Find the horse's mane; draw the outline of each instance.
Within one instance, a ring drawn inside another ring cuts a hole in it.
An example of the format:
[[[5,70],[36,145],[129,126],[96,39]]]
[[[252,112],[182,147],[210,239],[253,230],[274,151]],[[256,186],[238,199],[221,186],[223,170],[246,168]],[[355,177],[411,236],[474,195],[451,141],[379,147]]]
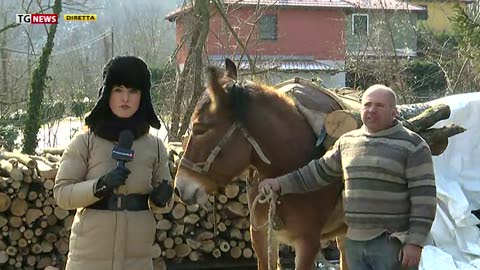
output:
[[[259,101],[273,103],[271,104],[277,106],[284,109],[296,111],[295,106],[293,100],[283,93],[278,91],[271,86],[261,83],[247,82],[246,86],[251,88],[253,93]]]
[[[246,125],[246,114],[250,109],[250,105],[254,100],[259,106],[270,107],[274,107],[276,111],[281,112],[297,113],[294,103],[291,99],[284,94],[277,91],[272,87],[262,83],[257,83],[250,81],[245,81],[235,85],[234,87],[230,88],[228,92],[230,101],[230,105],[235,119]]]
[[[275,110],[281,113],[299,114],[292,99],[285,94],[277,91],[272,87],[263,83],[248,81],[236,82],[231,88],[226,89],[228,97],[228,108],[232,113],[233,118],[241,123],[246,124],[246,116],[251,107],[252,102],[254,101],[266,107],[275,107]],[[205,110],[210,108],[213,103],[208,90],[206,90],[200,98],[195,108],[192,119]]]

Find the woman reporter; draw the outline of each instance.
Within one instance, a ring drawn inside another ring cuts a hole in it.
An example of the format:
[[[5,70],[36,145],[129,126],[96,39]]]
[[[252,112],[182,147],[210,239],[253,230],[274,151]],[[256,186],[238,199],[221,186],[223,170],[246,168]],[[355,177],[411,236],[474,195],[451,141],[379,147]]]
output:
[[[141,270],[153,269],[152,256],[152,247],[155,235],[156,224],[152,211],[168,211],[172,201],[172,182],[169,170],[167,153],[162,141],[149,133],[150,126],[159,129],[160,123],[152,106],[150,94],[151,83],[149,70],[146,64],[139,58],[131,56],[118,56],[109,61],[103,69],[103,85],[100,89],[98,102],[84,121],[88,129],[75,136],[64,152],[55,181],[54,196],[58,205],[65,209],[72,210],[77,209],[71,230],[68,259],[66,265],[66,270],[89,269]],[[112,158],[112,150],[118,142],[120,133],[125,130],[130,131],[133,136],[134,159],[122,166],[116,164],[116,160]]]

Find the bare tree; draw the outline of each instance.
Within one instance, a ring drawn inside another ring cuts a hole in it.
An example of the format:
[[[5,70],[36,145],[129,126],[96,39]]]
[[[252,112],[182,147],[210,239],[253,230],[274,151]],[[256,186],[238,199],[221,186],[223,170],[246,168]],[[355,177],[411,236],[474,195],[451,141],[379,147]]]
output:
[[[259,20],[266,10],[270,9],[274,5],[261,7],[259,2],[255,7],[253,12],[246,18],[239,17],[236,12],[243,5],[224,5],[222,1],[214,0],[209,5],[208,1],[192,1],[184,4],[191,6],[190,12],[182,16],[181,23],[184,28],[184,34],[185,40],[181,41],[181,47],[184,46],[189,50],[182,71],[178,70],[179,75],[176,83],[174,100],[171,112],[171,122],[169,133],[169,140],[178,140],[187,130],[189,121],[199,97],[204,90],[201,75],[203,71],[202,64],[207,63],[207,65],[209,60],[204,53],[205,47],[205,40],[208,34],[216,38],[218,45],[223,49],[225,54],[231,54],[231,58],[237,58],[234,56],[241,55],[236,60],[240,61],[245,57],[249,64],[249,75],[253,77],[258,74],[262,74],[266,71],[256,69],[256,59],[261,58],[259,52],[253,48],[259,45],[259,41],[256,37],[256,26]],[[209,20],[213,16],[220,18],[222,27],[213,31],[210,28]],[[213,9],[209,13],[209,8]],[[253,50],[254,54],[250,55]]]
[[[0,31],[0,55],[1,67],[2,71],[0,75],[1,77],[0,83],[1,83],[0,89],[1,89],[0,95],[6,97],[1,99],[6,101],[9,102],[8,98],[12,95],[9,93],[9,89],[7,75],[7,70],[8,56],[9,58],[8,52],[6,47],[7,41],[7,32],[5,31]],[[2,14],[3,20],[2,25],[7,25],[7,19],[6,12],[2,12]],[[5,3],[3,2],[1,3],[0,4],[0,10],[5,10]]]
[[[407,83],[407,73],[408,65],[414,52],[410,49],[417,44],[415,42],[407,43],[410,38],[406,38],[403,44],[399,38],[404,32],[416,35],[415,31],[416,27],[416,14],[406,10],[394,11],[382,7],[381,9],[365,11],[369,17],[368,31],[366,31],[364,35],[356,34],[355,39],[347,37],[347,62],[346,66],[347,76],[347,85],[354,88],[365,88],[374,83],[380,83],[388,85],[397,92],[401,103],[409,103],[415,100],[415,95]],[[348,23],[353,23],[353,17]]]
[[[193,6],[193,11],[185,18],[186,24],[193,26],[187,36],[191,37],[188,43],[189,52],[183,69],[178,78],[175,93],[174,103],[173,105],[169,138],[171,140],[179,140],[187,128],[188,119],[188,113],[183,115],[183,120],[184,126],[181,126],[180,120],[182,115],[182,105],[184,98],[186,88],[190,86],[188,83],[189,78],[193,78],[192,86],[194,87],[194,92],[190,100],[190,107],[193,107],[200,94],[203,90],[201,86],[202,84],[201,80],[202,62],[202,56],[203,50],[208,33],[210,16],[209,11],[209,1],[203,0],[191,3]],[[189,109],[191,112],[193,109]]]

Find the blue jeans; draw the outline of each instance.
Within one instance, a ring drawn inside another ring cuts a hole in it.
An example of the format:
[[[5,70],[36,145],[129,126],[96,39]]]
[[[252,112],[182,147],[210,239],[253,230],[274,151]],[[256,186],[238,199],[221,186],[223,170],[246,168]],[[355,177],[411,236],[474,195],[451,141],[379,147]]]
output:
[[[401,262],[399,259],[399,254],[403,246],[399,239],[391,237],[389,233],[384,233],[373,239],[365,241],[359,241],[351,240],[347,238],[345,242],[346,259],[349,270],[402,270]],[[417,269],[415,267],[408,269]]]

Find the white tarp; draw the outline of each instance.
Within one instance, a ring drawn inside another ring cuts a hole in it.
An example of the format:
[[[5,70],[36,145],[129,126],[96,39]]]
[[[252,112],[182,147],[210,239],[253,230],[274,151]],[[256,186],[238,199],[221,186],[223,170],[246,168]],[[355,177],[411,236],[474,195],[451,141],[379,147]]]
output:
[[[480,229],[476,226],[480,221],[470,211],[480,209],[480,93],[471,93],[446,97],[430,102],[431,104],[444,103],[450,106],[452,112],[449,119],[437,123],[434,127],[439,127],[453,123],[465,127],[467,131],[449,139],[449,144],[445,152],[441,155],[433,158],[436,179],[438,203],[436,217],[432,227],[430,238],[431,244],[424,247],[422,258],[419,269],[432,270],[467,270],[480,269]]]

